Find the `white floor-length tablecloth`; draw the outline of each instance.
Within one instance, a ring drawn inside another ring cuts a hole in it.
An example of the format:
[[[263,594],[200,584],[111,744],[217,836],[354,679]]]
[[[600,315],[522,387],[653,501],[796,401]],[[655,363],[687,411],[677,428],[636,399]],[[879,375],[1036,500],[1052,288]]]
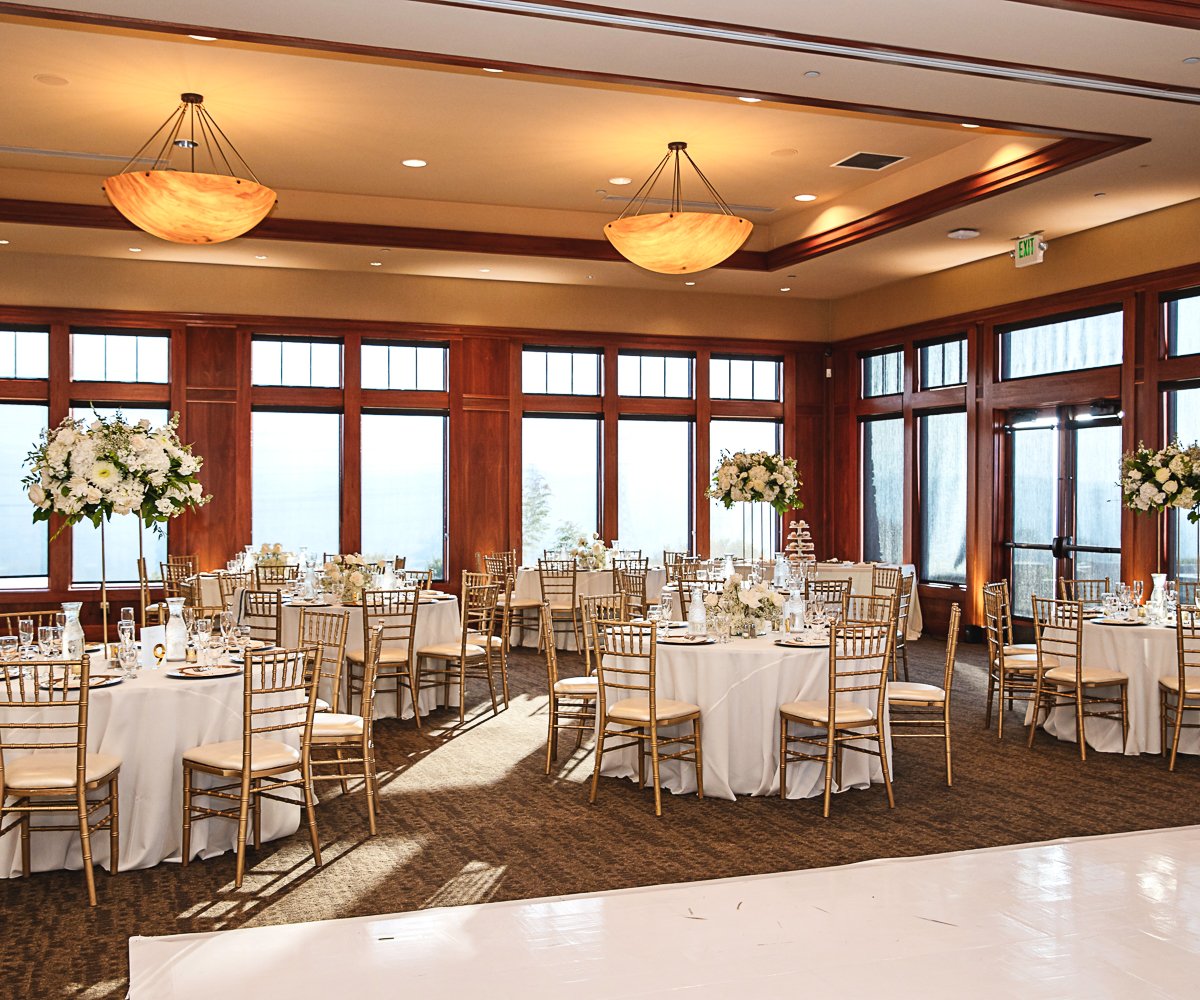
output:
[[[1123,626],[1086,622],[1084,628],[1082,663],[1115,670],[1128,676],[1129,735],[1124,754],[1159,753],[1161,749],[1160,712],[1158,678],[1177,674],[1176,634],[1173,627],[1145,625]],[[1122,753],[1122,735],[1119,721],[1099,718],[1085,719],[1085,736],[1088,747],[1101,752]],[[1073,707],[1066,706],[1056,710],[1043,726],[1047,732],[1067,742],[1076,742],[1076,724]],[[1179,753],[1200,754],[1200,730],[1184,728],[1181,732]],[[1099,693],[1117,695],[1117,689],[1113,688]],[[1184,722],[1195,721],[1185,716]]]
[[[817,579],[850,579],[853,594],[871,594],[873,563],[856,563],[818,562],[816,568]],[[901,567],[904,573],[914,577],[914,583],[909,608],[907,637],[910,641],[919,639],[923,630],[923,620],[915,578],[915,565],[905,564]]]
[[[616,589],[613,570],[593,571],[579,570],[576,583],[577,597],[614,593]],[[541,600],[540,576],[537,568],[522,567],[517,570],[513,594],[514,598],[520,600]],[[662,567],[649,567],[646,580],[646,598],[648,603],[656,602],[666,581],[666,573]],[[570,629],[556,624],[556,643],[559,649],[575,649],[574,635]],[[532,630],[515,630],[512,642],[518,645],[536,643],[536,637]]]
[[[659,644],[657,652],[657,696],[693,703],[701,708],[705,797],[732,799],[739,795],[777,795],[779,790],[779,711],[782,704],[802,700],[825,700],[828,696],[828,654],[825,648],[787,648],[774,645],[777,633],[754,639],[733,639],[729,643],[698,646]],[[788,766],[788,798],[802,798],[823,794],[823,764],[806,761]],[[882,782],[882,770],[878,758],[846,751],[843,762],[843,787],[866,788],[871,782]],[[662,786],[678,794],[696,791],[695,770],[690,762],[669,761],[661,766]],[[637,751],[630,749],[605,754],[601,774],[637,780]],[[889,767],[894,778],[890,738],[885,722]],[[855,695],[855,699],[874,707],[874,695]],[[610,702],[629,695],[618,690],[609,690]],[[672,736],[683,730],[673,728],[665,731]],[[793,724],[792,733],[802,732]]]

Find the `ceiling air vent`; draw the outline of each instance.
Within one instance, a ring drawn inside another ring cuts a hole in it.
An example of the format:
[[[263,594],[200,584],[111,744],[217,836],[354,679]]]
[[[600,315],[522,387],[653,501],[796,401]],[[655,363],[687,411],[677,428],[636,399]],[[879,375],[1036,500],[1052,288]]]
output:
[[[832,166],[875,171],[881,170],[906,158],[904,156],[864,152],[858,152],[834,164]]]

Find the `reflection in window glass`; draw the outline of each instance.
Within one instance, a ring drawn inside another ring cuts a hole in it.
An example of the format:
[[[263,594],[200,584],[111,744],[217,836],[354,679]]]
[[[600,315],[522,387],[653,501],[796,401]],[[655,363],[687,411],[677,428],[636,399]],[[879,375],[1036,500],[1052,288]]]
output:
[[[140,520],[135,514],[113,516],[105,525],[105,558],[108,583],[136,583],[138,579],[137,565]],[[93,584],[101,581],[101,559],[100,530],[85,519],[72,528],[72,578],[75,583]],[[119,411],[128,424],[145,418],[156,428],[169,420],[168,409],[158,408],[77,406],[72,408],[71,417],[90,422],[97,415],[113,418]],[[167,528],[164,524],[162,535],[153,529],[141,528],[142,544],[148,572],[151,577],[158,576],[160,563],[167,559]]]
[[[523,564],[534,566],[544,551],[574,546],[579,537],[599,530],[599,485],[601,421],[594,417],[524,417],[522,425],[522,520]]]
[[[1200,353],[1200,292],[1194,290],[1164,302],[1164,316],[1168,342],[1168,352],[1170,356],[1188,355]]]
[[[739,451],[776,453],[780,451],[781,425],[776,422],[741,420],[711,420],[709,468],[716,468],[722,451],[735,452]],[[748,537],[744,519],[750,513],[744,508],[766,506],[736,503],[729,509],[710,499],[710,536],[709,555],[713,557],[729,554],[748,557],[750,553],[743,548],[743,541]],[[780,518],[774,512],[768,510],[768,549],[774,551],[778,546]],[[754,529],[757,537],[760,522],[756,520]],[[753,512],[757,520],[759,512],[756,508]]]
[[[0,378],[43,379],[48,377],[48,352],[49,334],[46,328],[25,327],[8,325],[0,329]]]
[[[1031,596],[1035,594],[1046,599],[1055,595],[1055,561],[1049,547],[1059,521],[1059,433],[1056,425],[1018,429],[1010,431],[1011,473],[1010,490],[1012,510],[1012,541],[1017,544],[1035,545],[1039,548],[1012,548],[1011,605],[1014,616],[1030,617],[1032,613]]]
[[[251,367],[252,385],[269,386],[340,387],[342,383],[342,346],[339,341],[301,338],[256,337],[252,341]]]
[[[444,346],[410,345],[390,343],[366,343],[361,347],[361,384],[364,389],[416,390],[421,391],[445,391],[447,383],[446,372],[449,350]]]
[[[340,552],[341,414],[322,413],[255,411],[252,416],[252,541],[256,548],[264,543],[280,543],[289,552],[306,545],[310,553]]]
[[[710,361],[710,397],[716,399],[743,399],[776,401],[781,398],[780,388],[782,373],[782,362],[771,359],[713,357]]]
[[[921,460],[920,475],[921,555],[920,578],[927,581],[965,585],[967,437],[967,420],[965,412],[924,415],[919,419]]]
[[[961,385],[966,382],[966,339],[958,339],[952,341],[922,346],[919,350],[920,389],[930,389]]]
[[[48,407],[40,404],[0,404],[0,419],[5,430],[0,436],[0,530],[5,541],[0,547],[0,589],[48,586],[47,575],[48,534],[46,522],[34,523],[32,519],[33,507],[19,481],[28,471],[24,466],[25,457],[48,424]]]
[[[618,461],[618,509],[619,539],[624,549],[639,549],[654,562],[659,561],[663,550],[692,551],[692,499],[694,476],[693,451],[693,423],[687,420],[648,420],[622,417],[619,421]]]
[[[1120,424],[1076,424],[1074,431],[1075,451],[1075,545],[1120,549],[1122,502],[1120,487],[1113,470],[1120,468],[1122,432]],[[1120,552],[1075,551],[1073,574],[1079,579],[1120,579]]]
[[[903,390],[903,353],[902,349],[862,357],[862,397],[867,398],[885,395],[900,394]]]
[[[77,381],[141,382],[166,383],[169,379],[169,337],[167,331],[141,331],[129,330],[109,331],[87,328],[71,328],[71,379]]]
[[[863,494],[863,558],[868,561],[900,563],[903,550],[903,417],[864,421],[862,427],[863,457],[862,472]]]
[[[645,354],[621,352],[618,357],[618,394],[624,396],[690,398],[693,393],[693,370],[694,360],[692,356]]]
[[[444,578],[446,450],[447,417],[435,414],[363,414],[361,427],[362,443],[362,554],[379,558],[406,557],[408,569],[433,568],[435,580]],[[403,461],[397,461],[396,442],[403,442]]]
[[[1174,390],[1166,392],[1168,423],[1168,437],[1187,444],[1200,440],[1200,388],[1194,387]],[[1188,521],[1185,511],[1173,510],[1171,515],[1173,531],[1173,564],[1171,568],[1177,578],[1193,581],[1200,579],[1200,568],[1197,564],[1197,556],[1200,549],[1199,526]]]
[[[599,395],[601,390],[602,353],[597,351],[574,351],[567,349],[543,349],[525,348],[522,357],[522,392],[532,394]]]
[[[1006,330],[1001,334],[1002,378],[1008,379],[1121,364],[1122,358],[1123,314],[1119,307],[1096,315],[1057,321],[1052,320],[1020,328]]]

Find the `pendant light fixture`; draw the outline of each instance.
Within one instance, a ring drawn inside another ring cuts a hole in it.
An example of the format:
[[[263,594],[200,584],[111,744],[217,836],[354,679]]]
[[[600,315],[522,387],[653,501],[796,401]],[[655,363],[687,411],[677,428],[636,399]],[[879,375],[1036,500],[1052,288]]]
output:
[[[109,177],[102,187],[111,203],[127,219],[143,231],[172,242],[190,244],[215,244],[238,237],[260,223],[276,204],[276,192],[260,184],[250,168],[205,108],[201,94],[183,93],[180,106],[132,157],[120,174]],[[153,161],[154,169],[134,168],[162,136],[162,142]],[[170,155],[180,149],[188,159],[187,170],[170,168]],[[197,149],[207,161],[210,172],[197,171]]]
[[[663,274],[691,274],[714,266],[725,260],[744,244],[753,227],[749,221],[734,214],[686,151],[688,143],[675,141],[668,144],[668,152],[634,195],[619,218],[605,225],[605,235],[620,254],[638,266]],[[718,212],[683,211],[680,154],[685,157],[703,184]],[[673,159],[673,182],[670,212],[640,214],[666,165]]]

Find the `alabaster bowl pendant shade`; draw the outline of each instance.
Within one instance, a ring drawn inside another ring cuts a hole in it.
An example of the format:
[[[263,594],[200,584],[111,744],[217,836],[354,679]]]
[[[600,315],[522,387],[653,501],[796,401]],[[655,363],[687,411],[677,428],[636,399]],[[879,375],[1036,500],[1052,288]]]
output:
[[[620,217],[604,227],[605,236],[619,253],[634,264],[654,272],[668,274],[691,274],[715,266],[728,258],[743,245],[753,229],[753,224],[732,212],[686,151],[686,143],[677,141],[668,144],[668,152],[633,197]],[[693,168],[718,212],[683,211],[680,154]],[[669,212],[640,214],[657,180],[672,157],[674,162],[671,208]]]
[[[202,95],[185,93],[177,110],[139,150],[121,173],[108,178],[102,187],[114,208],[141,230],[168,241],[187,244],[209,244],[225,242],[245,233],[260,223],[276,204],[276,192],[259,183],[246,163],[202,105]],[[183,149],[188,169],[170,169],[170,154]],[[196,170],[197,149],[208,161],[210,171]],[[157,155],[148,158],[142,154],[163,136]],[[153,164],[153,169],[134,168],[149,158]],[[250,177],[233,174],[235,163]]]

